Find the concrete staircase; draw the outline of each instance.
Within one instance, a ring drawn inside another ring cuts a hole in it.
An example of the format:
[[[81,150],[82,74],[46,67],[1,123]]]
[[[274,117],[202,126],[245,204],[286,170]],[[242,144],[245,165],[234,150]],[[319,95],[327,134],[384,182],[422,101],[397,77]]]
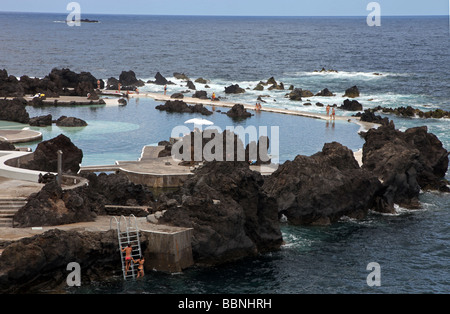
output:
[[[26,198],[0,198],[0,227],[13,227],[13,217],[17,211],[27,203]]]

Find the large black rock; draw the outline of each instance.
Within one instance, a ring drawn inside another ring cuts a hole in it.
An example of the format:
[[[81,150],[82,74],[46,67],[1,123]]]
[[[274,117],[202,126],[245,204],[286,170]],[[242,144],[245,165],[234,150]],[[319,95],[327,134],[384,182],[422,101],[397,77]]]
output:
[[[230,94],[234,94],[245,93],[245,89],[241,88],[238,84],[234,84],[227,87],[225,87],[225,93]]]
[[[46,172],[57,172],[57,151],[60,150],[63,152],[62,159],[62,171],[66,173],[71,173],[75,174],[79,171],[83,156],[82,150],[75,146],[67,136],[60,134],[60,135],[52,139],[39,143],[33,155],[33,159],[27,162],[22,162],[20,167],[24,168]]]
[[[287,217],[289,223],[306,225],[311,224],[328,224],[336,221],[345,215],[356,218],[363,217],[372,206],[377,192],[381,185],[378,179],[369,172],[360,168],[351,151],[337,142],[325,144],[322,151],[311,156],[298,155],[293,161],[287,161],[283,164],[271,175],[265,179],[264,190],[277,200],[279,212]]]
[[[26,100],[25,102],[20,99],[16,98],[11,100],[4,99],[0,99],[0,120],[11,121],[21,123],[28,124],[30,119],[29,115],[26,109]]]
[[[339,108],[340,109],[351,111],[361,111],[363,110],[363,106],[356,100],[352,100],[346,99],[343,103]]]
[[[201,104],[197,104],[192,106],[185,103],[184,101],[180,100],[170,100],[172,101],[168,101],[163,105],[159,105],[155,107],[155,109],[163,111],[171,112],[171,113],[175,112],[180,113],[199,113],[203,115],[209,115],[213,114],[213,112],[209,110]]]
[[[419,204],[418,196],[421,190],[437,190],[449,192],[448,183],[444,178],[448,168],[449,160],[449,153],[443,146],[441,141],[433,134],[428,132],[427,126],[411,128],[403,132],[396,130],[392,120],[389,125],[383,125],[376,129],[371,129],[363,135],[366,141],[363,147],[363,168],[377,176],[382,182],[383,187],[381,191],[377,206],[378,211],[393,212],[394,203],[407,208],[417,208]]]
[[[247,162],[209,162],[197,170],[193,176],[185,182],[178,192],[161,197],[158,207],[159,210],[166,210],[159,223],[194,228],[192,245],[194,261],[198,264],[217,264],[264,252],[278,250],[283,241],[279,226],[276,200],[270,197],[262,190],[263,180],[261,174],[250,170]]]

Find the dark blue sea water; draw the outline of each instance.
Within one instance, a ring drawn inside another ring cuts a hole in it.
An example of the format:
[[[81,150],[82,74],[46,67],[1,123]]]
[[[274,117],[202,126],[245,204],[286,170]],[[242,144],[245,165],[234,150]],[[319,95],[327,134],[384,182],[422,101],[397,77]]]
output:
[[[64,22],[66,14],[0,13],[0,67],[14,75],[45,76],[55,67],[67,67],[77,72],[89,71],[98,78],[118,77],[122,70],[132,70],[145,82],[159,72],[177,84],[169,87],[169,93],[185,90],[184,83],[173,78],[173,72],[184,72],[193,79],[200,77],[207,78],[210,89],[196,82],[197,88],[240,102],[254,103],[259,95],[268,95],[263,106],[323,113],[323,108],[315,106],[316,102],[341,105],[345,89],[357,84],[362,94],[358,99],[367,109],[379,105],[393,107],[410,105],[423,110],[441,108],[450,111],[450,37],[448,17],[382,17],[382,27],[368,27],[364,17],[220,17],[126,16],[90,15],[82,17],[100,20],[98,24],[83,24],[79,27],[69,27]],[[282,227],[285,244],[280,251],[213,268],[190,268],[179,274],[148,273],[144,281],[126,284],[119,278],[82,286],[79,290],[67,288],[67,293],[274,293],[450,293],[450,235],[450,196],[438,193],[422,193],[422,209],[414,211],[399,208],[396,215],[372,215],[361,221],[345,219],[328,227],[295,227],[285,223]],[[88,127],[72,129],[54,127],[40,128],[46,140],[61,133],[68,135],[84,152],[83,164],[109,164],[117,160],[134,160],[138,158],[142,147],[168,138],[173,127],[195,116],[163,113],[153,108],[159,103],[147,98],[132,99],[126,107],[28,108],[31,117],[50,113],[56,118],[62,115],[76,116],[88,121]],[[325,142],[338,141],[355,151],[362,147],[363,141],[357,133],[359,126],[345,122],[328,124],[324,121],[263,112],[244,122],[236,122],[217,112],[207,118],[223,129],[227,126],[278,126],[280,130],[280,163],[299,154],[309,155],[319,151]],[[326,87],[337,95],[330,97],[312,97],[298,103],[285,98],[286,91],[252,91],[258,82],[272,77],[286,84],[317,92]],[[450,149],[450,120],[391,118],[399,129],[425,125]],[[381,287],[368,287],[366,279],[370,272],[365,269],[371,261],[381,265]],[[233,96],[224,95],[224,87],[236,83],[247,89],[245,94]],[[149,84],[140,90],[162,92],[162,87]],[[322,67],[339,71],[331,73],[317,73]],[[0,128],[24,126],[0,122]],[[337,115],[350,115],[338,110]],[[303,106],[308,100],[313,106]]]

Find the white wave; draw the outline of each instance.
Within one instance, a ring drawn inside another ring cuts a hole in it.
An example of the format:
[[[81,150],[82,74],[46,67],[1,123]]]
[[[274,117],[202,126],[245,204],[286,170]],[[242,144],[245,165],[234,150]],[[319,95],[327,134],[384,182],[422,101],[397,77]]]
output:
[[[407,76],[411,76],[411,74],[405,73],[376,72],[345,71],[331,72],[313,72],[300,71],[296,72],[288,72],[284,74],[295,77],[300,76],[319,76],[335,78],[357,78],[369,80],[377,79],[381,79],[392,76],[398,77]]]

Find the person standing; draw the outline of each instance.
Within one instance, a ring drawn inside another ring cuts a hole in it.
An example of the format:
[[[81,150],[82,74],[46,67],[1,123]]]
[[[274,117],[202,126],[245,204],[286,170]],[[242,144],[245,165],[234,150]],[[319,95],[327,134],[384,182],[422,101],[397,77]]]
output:
[[[335,109],[333,106],[331,119],[334,120],[335,120]]]
[[[144,256],[143,258],[142,254],[138,260],[134,260],[133,258],[133,263],[138,264],[138,273],[137,278],[145,276],[144,275],[144,266],[143,266],[145,261]]]
[[[327,117],[329,117],[330,107],[330,105],[327,105],[326,109]]]
[[[164,95],[166,95],[167,87],[167,85],[165,85],[164,88]]]

